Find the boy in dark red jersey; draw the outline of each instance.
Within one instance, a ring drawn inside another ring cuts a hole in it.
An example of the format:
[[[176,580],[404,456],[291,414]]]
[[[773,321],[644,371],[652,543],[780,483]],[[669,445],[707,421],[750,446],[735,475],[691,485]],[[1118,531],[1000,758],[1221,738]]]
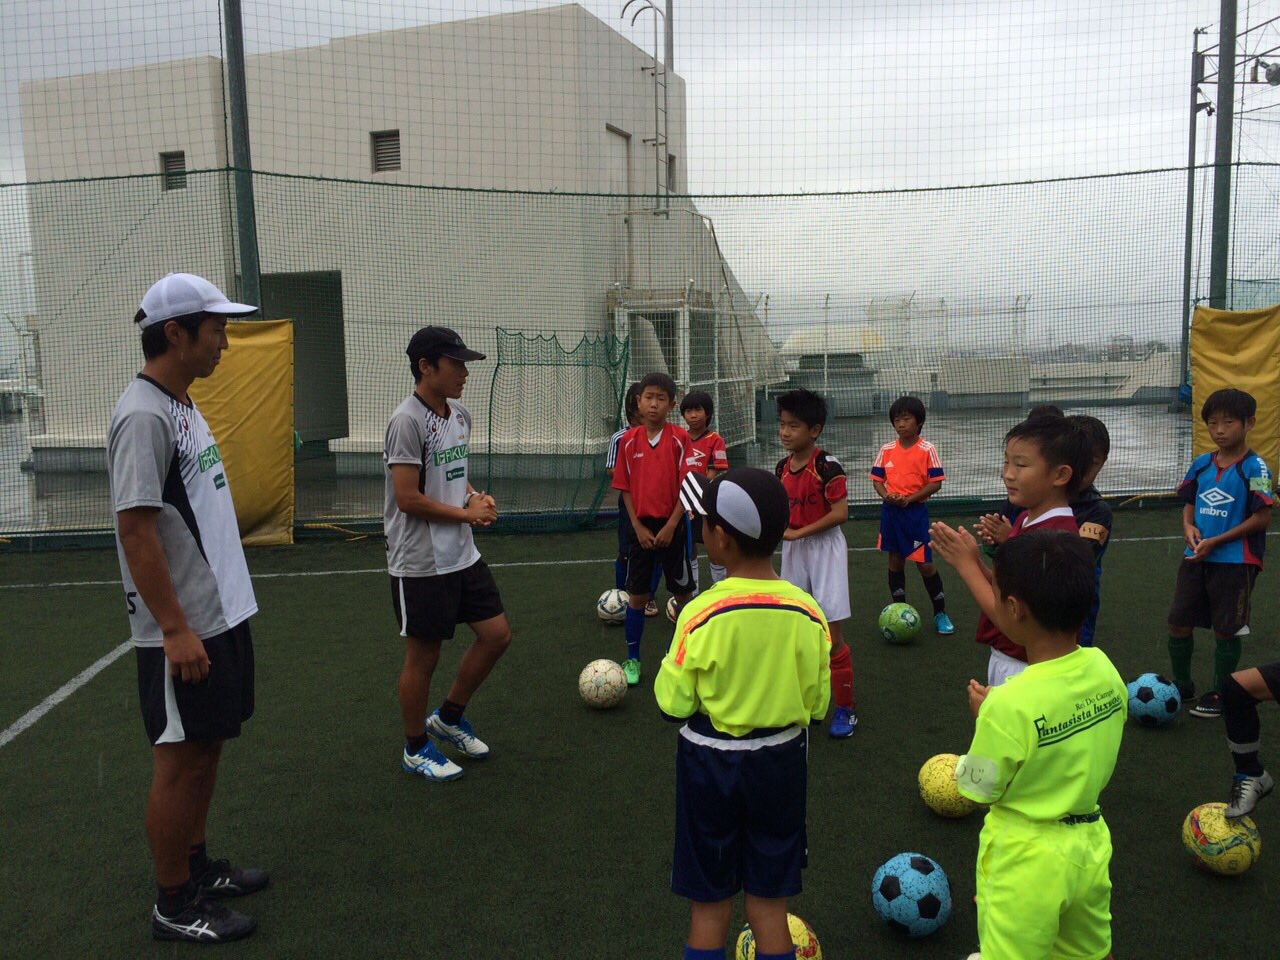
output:
[[[708,427],[714,413],[714,401],[706,391],[695,390],[688,393],[681,401],[680,409],[687,426],[691,447],[690,453],[685,462],[688,472],[702,474],[712,479],[729,468],[725,441],[719,434]],[[695,516],[690,519],[691,544],[690,553],[695,592],[698,588],[699,570],[697,544],[703,543],[701,518]],[[711,579],[713,583],[723,580],[726,574],[724,567],[709,560]]]
[[[847,486],[846,474],[840,462],[816,446],[829,412],[823,397],[802,388],[777,396],[780,441],[788,453],[774,468],[791,501],[789,524],[783,538],[781,577],[814,596],[828,621],[831,633],[831,681],[834,710],[828,734],[835,738],[851,737],[857,725],[851,656],[842,634],[842,621],[850,616],[847,543],[840,525],[848,519]]]
[[[1013,427],[1006,436],[1003,476],[1010,502],[1021,509],[1008,538],[1033,530],[1079,532],[1069,501],[1079,490],[1093,462],[1092,438],[1075,422],[1059,416],[1035,416]],[[951,564],[969,589],[982,612],[974,640],[990,647],[986,688],[974,681],[984,696],[987,687],[996,686],[1027,668],[1027,649],[1004,635],[990,617],[998,602],[991,583],[991,571],[982,564],[977,540],[966,530],[935,521],[930,529],[934,552]]]
[[[638,684],[641,676],[640,643],[644,626],[644,610],[649,597],[651,576],[656,564],[662,564],[669,590],[681,606],[693,593],[693,578],[689,558],[685,514],[679,500],[679,486],[687,469],[685,462],[691,448],[688,432],[666,422],[675,401],[676,385],[669,375],[654,372],[641,379],[638,407],[642,423],[628,431],[621,440],[612,485],[621,492],[621,499],[637,535],[631,546],[627,573],[628,607],[624,627],[628,654],[622,666],[630,686]]]

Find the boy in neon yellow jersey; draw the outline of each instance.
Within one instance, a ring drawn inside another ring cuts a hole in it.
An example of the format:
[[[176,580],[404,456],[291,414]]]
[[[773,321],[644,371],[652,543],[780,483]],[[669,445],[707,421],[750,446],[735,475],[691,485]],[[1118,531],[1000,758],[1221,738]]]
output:
[[[1123,681],[1102,649],[1079,647],[1077,633],[1091,609],[1095,587],[1093,555],[1084,540],[1066,532],[1034,531],[1006,541],[996,552],[992,582],[997,602],[993,619],[1004,634],[1027,648],[1028,669],[990,689],[971,679],[967,694],[977,722],[971,747],[956,766],[959,792],[990,807],[980,836],[977,866],[978,926],[982,960],[1032,960],[1037,957],[1104,960],[1111,952],[1110,876],[1111,839],[1097,800],[1114,772],[1126,717],[1127,692]],[[981,577],[977,544],[967,533],[948,546],[949,559],[966,582]]]
[[[744,890],[746,917],[754,933],[757,960],[780,960],[795,957],[787,920],[787,898],[801,892],[801,872],[806,863],[807,727],[824,716],[830,700],[830,629],[819,605],[808,593],[776,576],[771,557],[787,526],[791,509],[786,491],[776,477],[757,469],[736,467],[711,480],[691,473],[681,483],[681,504],[704,519],[704,541],[710,560],[727,568],[727,578],[690,600],[681,611],[673,641],[653,685],[655,697],[665,716],[684,723],[678,737],[676,827],[671,889],[692,901],[690,930],[684,960],[723,960],[734,896]]]

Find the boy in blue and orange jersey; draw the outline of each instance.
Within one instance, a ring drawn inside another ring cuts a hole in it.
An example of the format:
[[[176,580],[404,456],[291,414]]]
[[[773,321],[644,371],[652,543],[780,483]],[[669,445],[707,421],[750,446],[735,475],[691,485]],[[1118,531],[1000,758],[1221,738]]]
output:
[[[704,517],[704,538],[709,558],[727,568],[728,576],[686,604],[654,685],[656,703],[670,720],[686,720],[679,732],[676,768],[676,830],[671,880],[674,893],[692,900],[690,928],[684,960],[723,960],[734,897],[743,890],[747,920],[753,930],[756,960],[789,960],[795,956],[787,920],[787,898],[801,893],[801,875],[807,860],[806,826],[808,725],[825,714],[830,696],[830,635],[823,613],[812,596],[776,575],[770,558],[788,524],[790,510],[786,491],[775,477],[754,468],[735,468],[710,481],[692,474],[683,481],[681,498],[689,510]]]
[[[1251,590],[1262,563],[1273,498],[1271,473],[1265,462],[1248,446],[1247,435],[1256,423],[1256,400],[1248,393],[1235,389],[1223,389],[1210,394],[1200,412],[1217,450],[1197,457],[1177,491],[1184,504],[1182,521],[1186,549],[1179,569],[1169,621],[1169,650],[1174,678],[1185,703],[1195,698],[1191,672],[1194,627],[1212,627],[1215,636],[1214,687],[1189,710],[1194,716],[1212,718],[1222,716],[1222,689],[1240,661],[1241,649],[1240,635],[1249,622]]]
[[[682,605],[693,593],[693,578],[689,560],[685,513],[679,501],[679,483],[687,471],[685,463],[691,445],[686,430],[666,422],[675,401],[676,385],[669,375],[653,372],[641,380],[638,408],[642,423],[628,431],[621,440],[612,486],[621,492],[621,500],[631,520],[636,541],[631,545],[627,572],[628,608],[624,625],[628,656],[622,665],[629,686],[638,684],[641,676],[640,645],[652,574],[658,563],[665,572],[668,589]]]
[[[955,628],[945,610],[945,594],[941,578],[933,563],[929,537],[929,517],[926,501],[941,488],[945,475],[936,447],[921,437],[921,430],[926,418],[926,411],[921,399],[903,395],[890,406],[889,418],[899,436],[881,448],[870,471],[872,482],[883,502],[877,548],[888,553],[888,578],[892,603],[906,602],[905,562],[909,560],[916,564],[932,603],[936,631],[942,635],[953,635]]]

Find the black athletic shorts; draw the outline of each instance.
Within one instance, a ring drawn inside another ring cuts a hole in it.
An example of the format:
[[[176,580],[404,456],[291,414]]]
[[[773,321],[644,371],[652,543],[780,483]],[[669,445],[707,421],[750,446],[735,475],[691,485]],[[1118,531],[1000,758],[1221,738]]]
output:
[[[692,542],[696,544],[704,544],[703,533],[703,516],[695,516],[687,521],[691,524]]]
[[[239,737],[242,726],[254,713],[254,657],[249,624],[247,620],[226,631],[203,641],[210,663],[208,677],[203,682],[192,684],[170,674],[168,661],[162,647],[136,647],[138,687],[142,716],[149,741],[154,745],[192,741],[219,741]]]
[[[733,897],[740,890],[760,898],[786,898],[801,893],[801,872],[807,864],[806,810],[807,776],[807,729],[800,727],[754,731],[743,738],[729,738],[715,730],[704,715],[695,715],[678,736],[676,775],[676,823],[671,888],[676,895],[700,902],[716,902]]]
[[[646,595],[650,593],[655,565],[661,564],[664,572],[668,591],[674,595],[684,595],[693,592],[693,576],[689,553],[687,518],[682,518],[673,535],[671,543],[666,548],[644,549],[636,542],[632,543],[628,560],[627,579],[627,591],[631,594]],[[665,519],[640,517],[640,523],[655,533],[667,523]]]
[[[619,497],[617,530],[618,542],[618,556],[624,563],[628,561],[631,549],[635,542],[635,532],[630,518],[630,514],[622,500]]]
[[[458,624],[473,624],[497,617],[505,612],[497,586],[491,572],[482,559],[464,569],[441,575],[413,578],[391,577],[392,604],[401,635],[429,641],[451,639]]]
[[[1168,620],[1171,626],[1212,628],[1218,637],[1232,637],[1249,624],[1251,593],[1259,568],[1251,564],[1192,562],[1184,560],[1179,567],[1172,606]]]

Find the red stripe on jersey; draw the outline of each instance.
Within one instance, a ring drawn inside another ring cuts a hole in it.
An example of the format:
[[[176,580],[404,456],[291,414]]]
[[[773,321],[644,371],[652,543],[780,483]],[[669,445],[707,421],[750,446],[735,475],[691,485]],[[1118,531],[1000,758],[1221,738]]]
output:
[[[768,593],[760,594],[734,594],[711,604],[686,621],[679,637],[674,662],[677,666],[681,666],[685,658],[686,640],[691,633],[714,615],[736,607],[758,608],[764,606],[774,606],[781,609],[798,607],[806,612],[818,623],[826,622],[817,606],[797,598]],[[830,635],[828,631],[826,641],[830,644]]]
[[[669,518],[676,508],[680,483],[688,469],[683,465],[689,451],[689,438],[685,429],[669,424],[665,424],[655,446],[650,444],[646,426],[642,424],[628,431],[621,440],[612,486],[616,489],[630,492],[636,515],[643,518]]]

